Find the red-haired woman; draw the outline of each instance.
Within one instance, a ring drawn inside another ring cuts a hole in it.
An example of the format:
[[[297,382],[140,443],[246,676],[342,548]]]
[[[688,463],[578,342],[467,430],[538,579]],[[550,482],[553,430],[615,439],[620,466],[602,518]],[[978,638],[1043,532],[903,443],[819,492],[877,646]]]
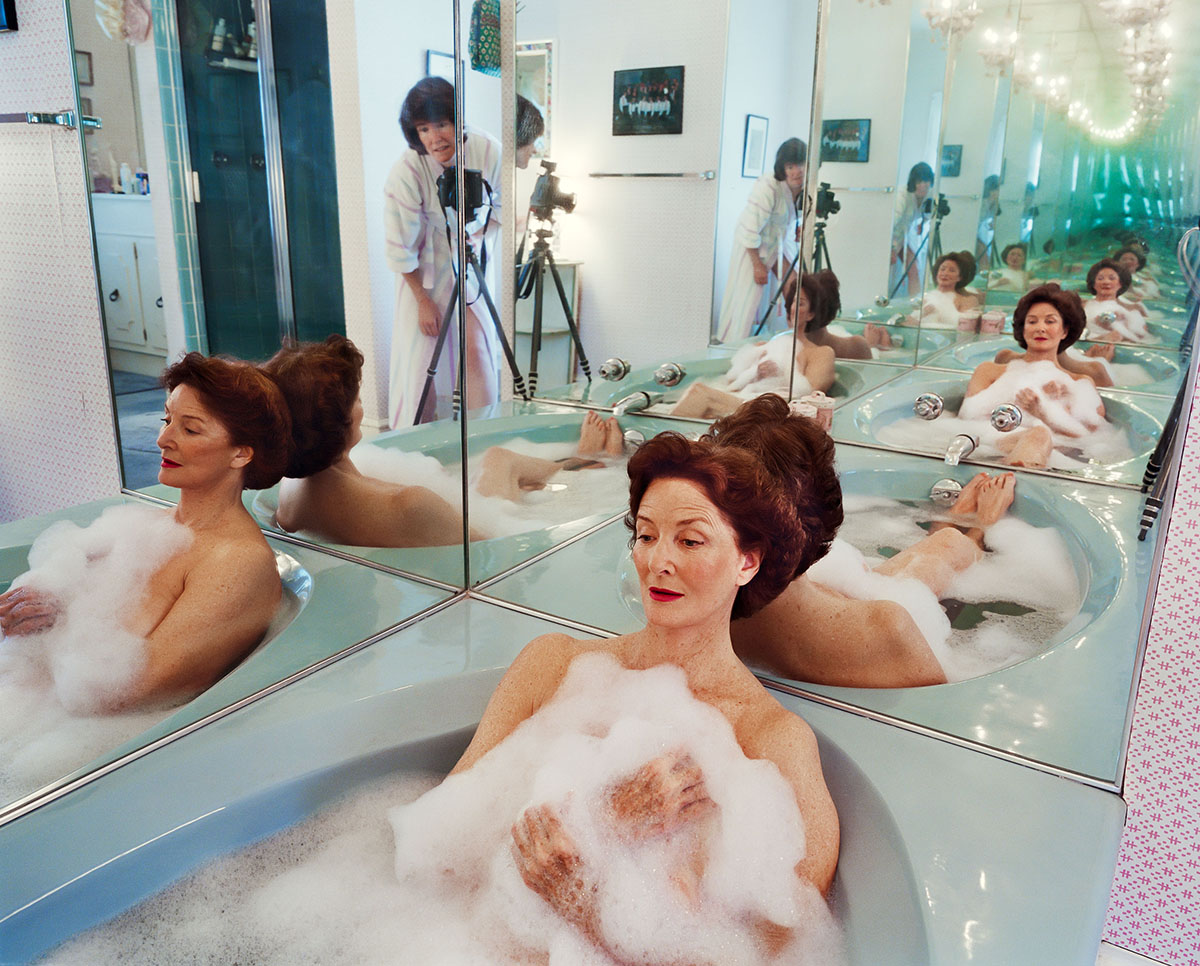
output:
[[[250,363],[204,356],[193,351],[166,369],[162,379],[168,394],[158,445],[162,453],[159,481],[180,491],[178,505],[169,514],[190,533],[190,541],[150,575],[141,599],[127,601],[121,615],[124,629],[145,641],[145,655],[136,674],[87,710],[114,710],[189,697],[210,686],[260,641],[282,597],[275,557],[241,500],[242,489],[267,487],[279,481],[286,463],[290,418],[276,385]],[[49,630],[67,611],[70,602],[30,585],[0,595],[0,627],[5,635],[22,636]]]

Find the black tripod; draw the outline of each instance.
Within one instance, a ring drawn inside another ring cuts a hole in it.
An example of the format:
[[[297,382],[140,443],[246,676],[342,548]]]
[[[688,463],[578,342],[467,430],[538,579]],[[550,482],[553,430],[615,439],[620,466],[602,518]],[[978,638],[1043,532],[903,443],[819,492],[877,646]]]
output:
[[[908,263],[888,296],[889,300],[895,297],[897,293],[907,278],[912,268],[917,262],[926,244],[932,239],[929,255],[930,263],[934,262],[943,255],[940,234],[941,214],[934,218],[932,231],[926,233],[917,249]]]
[[[461,304],[465,313],[463,275],[473,266],[479,287],[479,291],[485,302],[513,377],[515,390],[527,402],[530,398],[511,347],[505,334],[471,242],[467,238],[466,245],[467,264],[461,273],[456,272],[455,285],[441,324],[414,420],[414,425],[419,424],[427,402],[432,391],[439,363],[447,338],[456,307]],[[452,399],[453,414],[456,419],[462,403],[461,381],[456,378]],[[449,225],[447,225],[448,244],[449,240]]]
[[[531,273],[534,299],[530,365],[528,386],[531,393],[536,392],[538,379],[538,359],[541,347],[543,328],[544,281],[546,267],[550,269],[565,318],[578,355],[579,364],[588,382],[592,381],[589,362],[586,356],[577,324],[573,315],[549,242],[553,234],[551,230],[543,228],[534,231],[535,241],[528,260],[521,269],[517,284],[518,298],[528,297]]]
[[[799,250],[792,260],[779,285],[772,297],[763,315],[756,324],[751,334],[757,336],[765,325],[781,296],[785,290],[788,282],[801,260],[801,254]],[[827,221],[818,221],[815,226],[814,241],[814,271],[818,272],[825,268],[832,268],[825,232]]]

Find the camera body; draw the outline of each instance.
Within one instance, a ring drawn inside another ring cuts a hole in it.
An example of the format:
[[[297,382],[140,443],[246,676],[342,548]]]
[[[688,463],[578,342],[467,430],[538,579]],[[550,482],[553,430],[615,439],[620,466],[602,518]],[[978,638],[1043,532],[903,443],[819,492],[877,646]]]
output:
[[[820,182],[816,196],[815,205],[816,218],[821,219],[826,219],[830,216],[838,213],[841,209],[841,203],[835,199],[835,195],[828,182]]]
[[[463,176],[465,203],[462,210],[468,221],[472,219],[476,211],[484,202],[484,181],[480,169],[463,169]],[[460,210],[457,200],[457,187],[456,168],[452,166],[445,169],[437,180],[439,203],[443,209]]]
[[[552,218],[554,210],[560,208],[567,213],[573,212],[576,202],[575,195],[562,191],[559,185],[559,177],[553,173],[556,167],[556,162],[543,159],[541,163],[542,170],[536,182],[530,198],[530,212],[541,220],[548,221]]]
[[[939,220],[949,215],[952,210],[944,194],[939,192],[936,203],[936,216]],[[923,205],[923,209],[926,214],[934,213],[934,199],[930,198],[926,198]]]

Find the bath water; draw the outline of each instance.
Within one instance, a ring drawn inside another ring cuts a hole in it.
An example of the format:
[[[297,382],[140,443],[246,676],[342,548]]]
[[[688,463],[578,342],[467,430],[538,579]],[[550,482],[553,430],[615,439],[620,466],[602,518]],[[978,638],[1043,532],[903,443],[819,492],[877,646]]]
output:
[[[602,463],[599,467],[554,473],[543,489],[523,492],[517,501],[494,496],[481,496],[475,491],[484,449],[473,446],[468,464],[468,474],[471,481],[471,524],[474,529],[491,537],[507,536],[542,529],[606,512],[617,513],[626,501],[628,486],[624,457],[600,455],[588,457]],[[351,451],[351,459],[364,475],[403,485],[423,485],[457,508],[463,506],[459,464],[443,464],[433,457],[420,453],[360,444]],[[504,448],[523,455],[554,461],[574,456],[578,442],[536,442],[517,437],[503,440]]]
[[[1080,363],[1098,362],[1103,366],[1112,381],[1114,386],[1122,388],[1148,384],[1154,381],[1154,377],[1145,366],[1135,363],[1122,363],[1095,357],[1089,357],[1074,347],[1070,347],[1064,354],[1073,360]]]
[[[558,966],[600,966],[613,962],[552,913],[548,905],[524,885],[511,855],[511,827],[527,807],[548,804],[557,811],[596,884],[604,940],[629,958],[755,966],[768,962],[828,966],[844,963],[840,931],[817,891],[799,880],[793,868],[804,853],[804,832],[794,794],[773,764],[744,757],[725,718],[692,697],[678,668],[627,671],[605,654],[577,658],[554,699],[472,768],[430,789],[436,778],[400,776],[362,787],[343,803],[261,844],[213,863],[109,924],[73,941],[50,956],[50,963],[172,962],[207,963],[251,962],[259,964],[349,963],[492,964],[543,962]],[[719,807],[707,817],[635,848],[614,832],[606,797],[613,784],[650,760],[679,748],[691,754],[705,775],[708,794]],[[795,929],[798,936],[779,957],[768,961],[745,922],[759,916]],[[708,856],[695,904],[685,901],[671,880],[672,869],[699,846]]]

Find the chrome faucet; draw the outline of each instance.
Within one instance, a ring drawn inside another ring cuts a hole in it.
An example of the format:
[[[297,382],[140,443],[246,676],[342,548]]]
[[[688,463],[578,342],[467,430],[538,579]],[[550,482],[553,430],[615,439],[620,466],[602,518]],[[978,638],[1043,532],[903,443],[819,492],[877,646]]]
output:
[[[626,452],[631,452],[635,450],[645,443],[646,439],[645,434],[637,429],[631,428],[623,431],[623,439]]]
[[[628,362],[619,358],[610,358],[600,365],[599,372],[600,377],[607,381],[619,381],[625,378],[629,373],[631,368]]]
[[[613,406],[613,414],[618,417],[622,416],[630,412],[636,412],[645,410],[662,400],[662,393],[651,393],[639,390],[624,397]]]
[[[1022,411],[1012,403],[1005,403],[995,407],[990,416],[991,425],[1001,432],[1010,432],[1020,426],[1022,421]]]
[[[965,433],[960,433],[953,438],[947,447],[944,459],[946,464],[954,466],[958,465],[961,458],[968,456],[979,445],[979,440],[975,437]]]
[[[665,387],[673,387],[683,380],[686,375],[686,371],[684,367],[677,363],[670,362],[662,365],[655,370],[653,378],[656,383]]]
[[[923,392],[915,400],[913,406],[914,413],[919,417],[926,420],[932,420],[941,415],[944,409],[944,401],[939,394],[931,392]]]
[[[954,504],[962,493],[963,485],[952,479],[944,478],[934,484],[930,493],[931,501],[938,505],[945,506]]]

